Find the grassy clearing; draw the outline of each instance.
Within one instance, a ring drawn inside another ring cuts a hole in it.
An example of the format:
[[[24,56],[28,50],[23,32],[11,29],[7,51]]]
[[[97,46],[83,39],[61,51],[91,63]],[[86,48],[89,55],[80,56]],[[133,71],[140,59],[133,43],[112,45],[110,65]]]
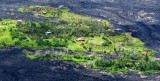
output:
[[[82,54],[74,54],[70,55],[62,54],[42,54],[44,55],[40,54],[26,54],[26,57],[30,58],[31,60],[36,59],[45,60],[50,59],[59,60],[72,61],[81,63],[82,62],[86,62],[95,60],[97,58],[94,56],[89,56]]]

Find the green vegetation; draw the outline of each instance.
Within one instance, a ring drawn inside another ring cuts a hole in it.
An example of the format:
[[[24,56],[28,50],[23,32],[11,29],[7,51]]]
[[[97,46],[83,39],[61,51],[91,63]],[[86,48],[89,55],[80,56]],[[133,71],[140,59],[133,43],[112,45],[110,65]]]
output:
[[[0,23],[0,47],[9,46],[15,45],[14,44],[14,42],[11,35],[10,30],[12,27],[16,27],[16,21],[7,19],[2,19],[2,21]]]
[[[117,57],[113,58],[104,58],[105,56],[96,55],[90,54],[89,55],[85,54],[26,54],[26,58],[27,57],[33,60],[35,59],[44,60],[51,59],[58,60],[71,61],[76,62],[89,68],[97,69],[101,69],[106,71],[109,72],[114,72],[112,73],[119,72],[123,72],[125,73],[129,71],[127,70],[132,70],[145,73],[159,73],[160,71],[160,60],[156,60],[152,57],[148,55],[139,55],[135,54],[131,55],[122,55],[122,57],[116,58]],[[109,56],[111,55],[113,54],[109,54]]]
[[[69,61],[80,62],[84,62],[96,60],[94,59],[97,57],[93,56],[89,56],[82,54],[72,54],[68,55],[64,54],[42,54],[44,55],[40,54],[26,54],[26,58],[27,57],[33,60],[34,59],[46,60],[49,59],[62,60]]]
[[[104,60],[106,59],[96,60],[94,67],[94,68],[99,69],[108,70],[106,71],[115,72],[128,72],[128,70],[133,69],[131,70],[140,71],[146,73],[159,73],[160,71],[160,61],[151,60],[151,57],[149,56],[146,57],[141,55],[127,55],[123,57],[118,59]],[[148,57],[148,61],[147,59]]]
[[[17,23],[17,31],[15,32],[20,32],[24,33],[27,37],[23,37],[23,38],[27,38],[25,42],[30,42],[27,45],[33,44],[30,46],[26,46],[24,47],[39,48],[44,48],[51,47],[56,48],[54,47],[63,48],[67,48],[68,50],[79,51],[89,52],[106,53],[106,54],[114,52],[114,53],[121,52],[127,54],[133,51],[136,53],[145,52],[146,48],[144,47],[144,43],[139,40],[139,39],[131,37],[131,35],[123,33],[121,34],[117,34],[114,30],[112,26],[108,21],[100,19],[93,18],[91,17],[78,15],[67,11],[70,9],[66,8],[57,8],[42,6],[32,6],[28,7],[20,8],[19,11],[24,12],[30,12],[34,14],[38,14],[41,16],[48,17],[52,17],[56,18],[54,20],[50,20],[46,22],[40,21],[38,22],[26,21],[23,23]],[[81,42],[77,41],[78,38],[82,38],[86,41]],[[45,34],[46,32],[50,32],[50,34]],[[46,15],[46,14],[50,14],[51,15]]]
[[[102,69],[111,72],[126,72],[130,69],[147,73],[155,73],[159,72],[160,68],[160,61],[151,56],[156,52],[152,50],[145,47],[144,43],[138,39],[131,36],[129,32],[127,33],[119,33],[115,32],[112,26],[107,20],[92,18],[93,17],[83,16],[69,12],[69,9],[65,7],[61,8],[56,8],[44,6],[31,6],[29,7],[24,7],[17,10],[23,13],[28,12],[35,14],[37,16],[47,17],[49,21],[26,21],[20,20],[2,19],[0,22],[0,47],[9,46],[16,46],[34,49],[57,48],[66,51],[71,51],[75,54],[26,54],[26,57],[33,59],[47,60],[48,59],[60,60],[71,61],[77,62],[85,66],[96,69]],[[111,57],[113,58],[106,58]]]

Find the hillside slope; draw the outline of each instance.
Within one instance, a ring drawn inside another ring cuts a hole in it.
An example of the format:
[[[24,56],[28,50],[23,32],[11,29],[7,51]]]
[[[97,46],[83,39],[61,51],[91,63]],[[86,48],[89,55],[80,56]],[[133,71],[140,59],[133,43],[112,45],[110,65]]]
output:
[[[40,14],[40,16],[34,15],[34,13],[26,13],[18,12],[17,9],[24,6],[37,5],[42,5],[58,7],[61,5],[63,5],[70,8],[72,12],[83,15],[87,15],[89,16],[96,17],[101,20],[106,19],[110,21],[116,29],[117,27],[127,32],[132,32],[132,36],[137,37],[144,41],[146,45],[155,49],[158,50],[159,46],[159,13],[159,0],[130,0],[132,1],[126,0],[70,0],[1,0],[0,5],[0,18],[5,18],[1,22],[2,27],[6,27],[5,33],[1,33],[1,47],[6,46],[10,46],[15,45],[16,40],[22,43],[16,43],[16,46],[32,48],[34,43],[35,45],[35,40],[42,36],[46,36],[46,32],[54,31],[52,30],[38,31],[31,34],[27,34],[24,30],[19,30],[21,33],[20,37],[18,37],[13,42],[12,35],[10,35],[10,28],[17,30],[17,28],[15,28],[16,23],[22,20],[26,23],[40,24],[44,24],[44,22],[36,22],[39,21],[48,21],[48,14],[47,18]],[[79,80],[90,81],[105,81],[109,80],[114,81],[153,81],[159,81],[159,74],[152,74],[143,76],[143,75],[135,73],[130,71],[124,75],[107,73],[102,71],[96,71],[85,69],[75,67],[78,65],[71,64],[67,61],[63,66],[63,62],[55,61],[54,62],[49,60],[43,61],[41,60],[47,59],[42,56],[39,60],[29,60],[22,54],[27,50],[21,49],[18,52],[19,48],[10,47],[12,48],[3,48],[0,53],[2,58],[0,61],[1,64],[0,77],[1,80],[10,81],[11,79],[14,81],[21,80],[32,81],[30,80],[36,81],[38,77],[40,81],[41,80],[45,80],[66,81],[70,80],[75,81]],[[71,47],[78,47],[78,49],[82,48],[81,52],[85,50],[83,48],[80,41],[76,43],[72,41],[74,43],[69,43],[69,48],[64,50],[66,54],[68,49],[77,50]],[[95,47],[94,52],[100,53],[104,52],[108,54],[107,51],[112,51],[108,48],[105,52],[103,49],[103,46]],[[145,45],[141,41],[136,38],[134,38],[127,34],[127,36],[139,42],[142,47],[140,45],[141,52],[145,51],[150,49],[141,49]],[[101,38],[102,34],[99,38],[95,37],[91,39],[98,41],[105,41]],[[37,43],[33,48],[43,49]],[[84,61],[84,59],[76,60],[69,57],[69,60],[74,61]],[[12,24],[8,26],[2,23],[7,21]],[[27,37],[28,41],[20,41],[20,39],[23,40],[23,36]],[[74,40],[78,39],[81,36],[78,36],[73,39]],[[68,56],[67,59],[62,58],[59,60],[68,60]],[[41,35],[37,37],[35,34],[37,33]],[[77,76],[68,75],[68,73],[70,73]],[[30,59],[34,58],[31,53]],[[122,38],[126,35],[122,33]],[[48,45],[43,47],[48,49]],[[65,69],[62,68],[67,67],[67,73]],[[47,68],[51,66],[52,70]],[[111,57],[109,54],[106,58]],[[40,39],[45,39],[50,37],[42,38]],[[92,38],[88,38],[85,40],[89,40]],[[142,64],[146,60],[142,60]],[[81,72],[77,72],[77,68]],[[39,54],[37,58],[35,59],[39,59]],[[115,28],[111,28],[112,31]],[[84,44],[85,47],[88,44]],[[25,24],[18,27],[24,26]],[[55,43],[52,42],[54,46]],[[139,50],[138,48],[134,50]],[[33,50],[28,50],[32,52]],[[38,52],[33,52],[34,54]],[[85,76],[87,78],[82,78]],[[54,17],[51,18],[54,20]],[[41,53],[45,53],[45,51]],[[63,79],[60,77],[64,77]],[[24,43],[29,42],[26,44]],[[95,44],[99,45],[98,43]],[[73,79],[71,78],[76,77]],[[70,51],[67,52],[70,53]],[[64,42],[66,41],[61,41]],[[59,51],[59,46],[58,49]],[[56,58],[51,58],[54,59]],[[36,66],[36,71],[35,69]],[[52,69],[55,68],[57,69]],[[153,62],[153,58],[152,59]]]
[[[49,51],[45,54],[41,53],[34,53],[26,52],[26,56],[31,59],[48,60],[48,59],[61,60],[72,61],[77,62],[84,66],[89,68],[100,69],[105,70],[111,72],[126,72],[130,69],[137,71],[148,73],[159,73],[159,61],[151,56],[151,55],[155,53],[153,50],[146,48],[143,42],[136,38],[132,37],[130,32],[124,34],[121,29],[114,29],[108,21],[87,16],[83,16],[75,14],[69,11],[69,9],[65,7],[58,7],[56,8],[44,6],[31,6],[27,7],[20,8],[17,10],[23,13],[27,12],[31,13],[38,17],[41,16],[49,19],[46,21],[36,21],[38,22],[30,21],[17,20],[3,19],[0,23],[1,28],[1,32],[0,41],[1,47],[8,46],[16,46],[25,48],[36,49],[41,49],[50,48],[57,49],[65,51],[59,54],[54,53]],[[70,50],[73,53],[69,53]],[[124,62],[127,61],[129,62]]]

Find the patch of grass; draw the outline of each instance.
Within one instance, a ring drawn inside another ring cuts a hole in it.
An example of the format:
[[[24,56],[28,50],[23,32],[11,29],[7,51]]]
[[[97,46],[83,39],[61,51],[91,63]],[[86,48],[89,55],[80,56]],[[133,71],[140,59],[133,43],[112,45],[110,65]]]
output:
[[[82,54],[74,54],[70,55],[62,54],[26,54],[26,57],[33,60],[35,59],[44,60],[50,59],[59,60],[71,61],[78,62],[84,62],[96,60],[94,59],[97,57],[93,56],[87,57],[89,56]]]

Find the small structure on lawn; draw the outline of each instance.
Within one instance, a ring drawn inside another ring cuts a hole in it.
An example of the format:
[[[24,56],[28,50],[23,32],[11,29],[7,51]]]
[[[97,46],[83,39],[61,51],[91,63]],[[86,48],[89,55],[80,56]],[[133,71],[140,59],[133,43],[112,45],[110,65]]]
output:
[[[41,13],[46,14],[48,13],[44,11],[44,12]]]
[[[40,8],[40,6],[35,6],[36,8]]]
[[[82,38],[77,38],[76,41],[79,42],[84,42],[86,40]]]
[[[48,31],[44,33],[47,35],[52,34],[50,33],[52,32]]]
[[[100,22],[103,20],[99,19],[96,21]]]
[[[22,23],[24,21],[20,19],[16,21],[19,23]]]

